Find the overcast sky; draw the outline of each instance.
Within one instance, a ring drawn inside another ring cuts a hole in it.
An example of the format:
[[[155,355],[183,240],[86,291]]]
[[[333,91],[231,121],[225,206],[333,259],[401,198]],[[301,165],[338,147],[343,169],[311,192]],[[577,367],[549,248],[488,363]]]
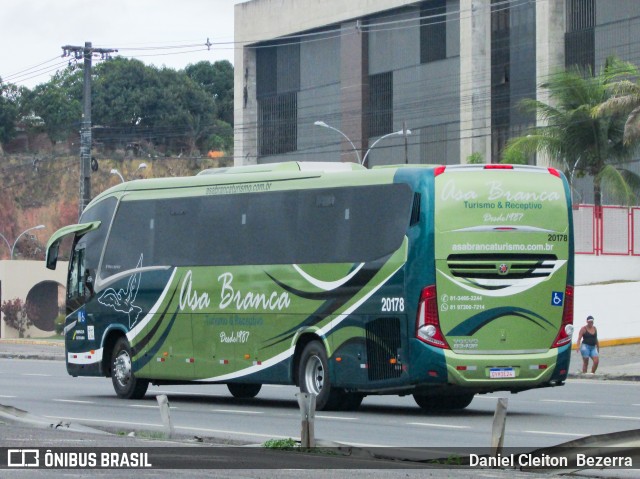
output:
[[[0,77],[3,81],[32,88],[36,85],[47,81],[55,70],[66,65],[70,59],[61,58],[63,45],[84,46],[85,42],[92,42],[93,47],[119,49],[119,55],[136,58],[148,64],[180,69],[203,60],[213,62],[226,59],[233,63],[233,43],[234,5],[245,0],[2,0],[0,18]],[[208,38],[213,44],[208,51],[205,45]]]

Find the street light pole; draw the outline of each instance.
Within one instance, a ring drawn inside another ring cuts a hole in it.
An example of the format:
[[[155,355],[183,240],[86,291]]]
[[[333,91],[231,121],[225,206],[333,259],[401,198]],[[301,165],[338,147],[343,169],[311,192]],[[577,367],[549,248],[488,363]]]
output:
[[[386,134],[377,139],[369,148],[365,154],[362,160],[363,166],[367,166],[365,164],[368,156],[371,151],[375,146],[379,142],[384,139],[391,136],[406,136],[411,135],[411,130],[407,129],[403,129],[398,131]]]
[[[117,169],[113,168],[110,172],[111,175],[117,175],[124,184],[125,180],[122,174]],[[143,169],[147,169],[147,164],[143,162],[138,167],[134,173],[134,176],[139,170]]]
[[[111,169],[110,174],[113,175],[117,175],[120,179],[123,184],[125,181],[122,175],[118,170],[114,168],[115,169]]]
[[[30,231],[38,229],[42,229],[46,226],[41,224],[42,225],[35,226],[28,229],[19,234],[16,239],[11,250],[11,258],[13,261],[15,247],[19,239],[25,234]]]
[[[407,135],[411,135],[411,131],[405,127],[401,130],[384,135],[377,139],[367,150],[363,158],[361,160],[359,152],[353,143],[347,135],[338,129],[329,125],[322,121],[316,121],[313,125],[319,126],[333,130],[337,132],[347,139],[353,148],[356,154],[359,164],[366,166],[365,164],[368,156],[371,151],[375,146],[379,142],[384,139],[391,136],[404,136],[406,140]],[[405,163],[408,161],[405,157]]]
[[[340,130],[336,128],[329,125],[322,121],[316,121],[313,125],[319,126],[333,130],[342,135],[351,145],[356,155],[359,164],[362,164],[362,162],[359,151],[358,150],[350,138],[344,133]]]

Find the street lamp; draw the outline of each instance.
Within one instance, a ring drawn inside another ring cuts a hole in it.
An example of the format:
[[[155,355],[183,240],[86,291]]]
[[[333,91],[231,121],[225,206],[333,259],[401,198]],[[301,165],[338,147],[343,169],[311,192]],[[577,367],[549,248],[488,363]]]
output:
[[[411,130],[407,129],[403,129],[405,130],[401,130],[384,135],[377,139],[368,149],[363,158],[362,163],[364,165],[370,152],[375,146],[377,143],[386,138],[392,136],[406,136],[411,135]]]
[[[38,229],[42,229],[46,226],[41,224],[42,225],[35,226],[28,229],[19,234],[16,239],[11,250],[11,257],[12,261],[14,257],[14,251],[17,243],[20,238],[25,234],[30,231]]]
[[[329,125],[322,121],[316,121],[313,125],[319,126],[333,130],[337,132],[347,139],[353,148],[356,154],[359,164],[364,165],[369,154],[376,144],[382,140],[388,137],[393,136],[405,136],[411,135],[411,130],[405,129],[390,133],[384,135],[377,139],[367,150],[363,158],[361,159],[358,149],[356,148],[354,144],[346,134],[338,129]]]
[[[125,182],[124,178],[118,170],[114,168],[115,169],[111,169],[110,174],[112,175],[116,175],[120,178],[121,182]]]
[[[116,169],[114,167],[110,172],[111,175],[116,175],[120,178],[121,182],[125,182],[125,180],[121,173]],[[138,167],[134,173],[134,175],[140,170],[145,169],[147,168],[147,164],[143,162]]]
[[[315,124],[313,125],[319,126],[333,130],[342,135],[351,145],[356,155],[359,164],[363,164],[362,163],[359,151],[351,140],[345,133],[338,129],[329,125],[322,121],[317,121],[313,123]]]

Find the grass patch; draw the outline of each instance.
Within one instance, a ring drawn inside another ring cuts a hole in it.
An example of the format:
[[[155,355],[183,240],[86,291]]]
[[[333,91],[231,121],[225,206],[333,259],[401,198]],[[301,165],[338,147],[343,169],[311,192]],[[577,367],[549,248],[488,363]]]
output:
[[[293,449],[299,447],[298,442],[290,438],[286,439],[272,439],[268,440],[263,443],[263,447],[273,449]]]

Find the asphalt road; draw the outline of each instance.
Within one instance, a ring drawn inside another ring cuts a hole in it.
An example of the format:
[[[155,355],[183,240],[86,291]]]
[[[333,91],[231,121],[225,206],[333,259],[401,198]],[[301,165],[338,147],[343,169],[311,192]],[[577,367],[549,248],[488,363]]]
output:
[[[134,430],[148,437],[158,437],[163,428],[154,394],[167,393],[172,407],[171,412],[180,445],[193,445],[195,435],[203,439],[203,444],[258,444],[269,438],[300,437],[300,416],[294,396],[296,388],[268,387],[253,401],[238,401],[230,397],[224,386],[167,387],[151,388],[147,398],[141,401],[125,401],[115,398],[108,378],[69,378],[61,361],[0,359],[0,404],[23,408],[40,417],[48,429],[33,429],[14,424],[0,424],[0,447],[91,445],[119,445],[147,447],[149,439],[65,431],[66,424],[73,426],[84,424],[124,434]],[[508,397],[509,401],[505,446],[545,447],[594,434],[603,434],[640,427],[640,384],[633,381],[607,381],[587,379],[571,379],[565,387],[526,392],[516,395],[503,394],[477,397],[467,410],[453,414],[426,414],[415,406],[411,398],[367,397],[360,411],[347,413],[316,413],[316,437],[328,444],[342,443],[351,445],[357,450],[382,445],[397,446],[410,456],[409,446],[416,447],[419,454],[432,447],[453,446],[486,447],[489,443],[494,408],[498,396]],[[377,477],[419,477],[466,477],[478,477],[478,470],[430,470],[419,473],[411,470],[375,472]],[[287,477],[291,471],[252,471],[239,477]],[[340,474],[334,470],[313,477],[363,476],[363,465],[354,465],[355,470]],[[276,466],[306,470],[295,477],[306,477],[311,462],[287,465],[274,458]],[[636,477],[635,472],[609,470],[603,477]],[[516,477],[511,470],[508,476],[499,475],[505,471],[481,470],[482,477]],[[216,468],[214,477],[238,477],[237,471]],[[199,472],[191,470],[188,477],[210,477],[211,470]],[[109,477],[131,477],[111,471],[91,471],[100,474],[110,472]],[[32,477],[44,471],[21,472],[20,477]],[[230,448],[231,452],[247,459],[241,448]],[[141,477],[158,477],[158,470],[154,475],[142,470]],[[19,477],[6,475],[7,470],[0,470],[0,477]],[[61,422],[60,429],[49,428]]]

